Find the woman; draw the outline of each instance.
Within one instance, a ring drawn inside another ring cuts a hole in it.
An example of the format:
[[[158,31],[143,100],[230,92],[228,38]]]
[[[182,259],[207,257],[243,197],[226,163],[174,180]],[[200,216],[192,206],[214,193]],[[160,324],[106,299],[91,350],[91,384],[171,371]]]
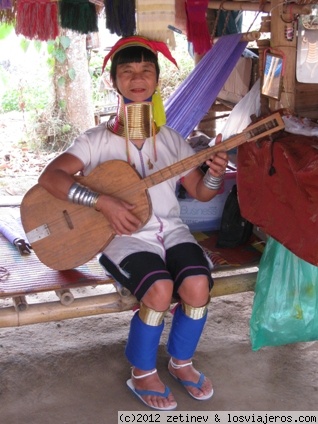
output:
[[[154,186],[148,190],[152,206],[152,213],[148,222],[143,226],[134,212],[135,205],[114,196],[95,192],[75,182],[74,175],[79,172],[86,175],[103,162],[115,159],[128,161],[143,178],[194,154],[193,150],[178,133],[164,125],[165,117],[158,89],[159,73],[158,52],[162,53],[170,60],[176,64],[165,44],[137,36],[120,39],[105,58],[104,68],[108,59],[112,59],[110,75],[119,96],[118,112],[115,117],[79,136],[67,150],[47,165],[38,182],[57,198],[97,209],[110,223],[116,235],[101,254],[100,262],[108,274],[134,294],[140,303],[140,308],[132,318],[125,354],[132,366],[131,378],[127,382],[128,387],[149,407],[160,410],[171,410],[177,407],[174,396],[161,380],[156,369],[157,352],[164,323],[164,317],[173,297],[179,300],[173,319],[167,347],[170,358],[168,368],[170,373],[187,391],[194,399],[203,400],[211,398],[213,390],[211,381],[193,367],[192,360],[206,320],[212,285],[211,266],[203,251],[180,218],[180,210],[175,189],[180,180],[190,195],[201,201],[209,201],[216,195],[222,183],[227,164],[227,152],[214,153],[206,162],[208,169],[205,175],[198,167]]]

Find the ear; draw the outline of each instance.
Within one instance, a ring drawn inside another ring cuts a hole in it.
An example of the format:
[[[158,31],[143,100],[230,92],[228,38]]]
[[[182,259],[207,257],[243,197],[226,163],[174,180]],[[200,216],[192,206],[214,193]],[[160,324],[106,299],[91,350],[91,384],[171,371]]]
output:
[[[116,90],[117,90],[116,81],[114,80],[110,77],[110,81],[112,85],[112,87]]]

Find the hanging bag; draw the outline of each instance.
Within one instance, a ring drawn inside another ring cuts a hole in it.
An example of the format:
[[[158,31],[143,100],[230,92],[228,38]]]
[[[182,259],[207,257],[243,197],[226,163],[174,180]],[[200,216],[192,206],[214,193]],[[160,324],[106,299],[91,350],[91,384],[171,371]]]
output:
[[[276,346],[299,342],[318,340],[318,267],[311,264],[301,259],[274,239],[269,236],[260,262],[250,323],[250,336],[253,351],[265,346]]]

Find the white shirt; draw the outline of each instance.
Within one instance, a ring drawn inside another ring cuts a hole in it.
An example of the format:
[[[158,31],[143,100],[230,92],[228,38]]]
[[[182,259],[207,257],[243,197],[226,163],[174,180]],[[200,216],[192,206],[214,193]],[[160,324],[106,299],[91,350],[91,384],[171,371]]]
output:
[[[105,248],[104,252],[113,262],[118,264],[126,256],[137,251],[148,251],[156,253],[164,258],[166,249],[182,242],[196,242],[188,227],[180,219],[180,208],[176,193],[177,185],[181,177],[191,170],[187,170],[181,175],[173,177],[148,189],[152,207],[152,214],[150,220],[137,232],[130,236],[116,236]],[[163,126],[155,137],[155,143],[157,154],[157,161],[154,160],[154,143],[153,138],[147,138],[143,146],[140,150],[129,141],[129,152],[131,163],[138,172],[142,178],[191,156],[195,153],[191,146],[175,131],[169,127]],[[126,142],[124,138],[110,132],[104,122],[80,135],[66,151],[80,159],[83,163],[83,174],[86,176],[99,165],[109,160],[119,159],[127,162]]]

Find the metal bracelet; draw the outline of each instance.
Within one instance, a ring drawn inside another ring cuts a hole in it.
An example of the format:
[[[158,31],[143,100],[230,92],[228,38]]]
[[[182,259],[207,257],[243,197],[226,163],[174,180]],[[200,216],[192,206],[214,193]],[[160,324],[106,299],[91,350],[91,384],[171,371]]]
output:
[[[205,186],[206,187],[211,190],[219,190],[220,186],[221,187],[224,177],[224,176],[219,177],[215,177],[210,174],[209,169],[204,176],[203,179],[203,183]]]
[[[97,201],[100,195],[99,193],[93,191],[87,187],[84,186],[76,182],[74,183],[73,183],[69,190],[68,195],[68,200],[72,203],[76,204],[93,208],[97,207],[96,206]]]

